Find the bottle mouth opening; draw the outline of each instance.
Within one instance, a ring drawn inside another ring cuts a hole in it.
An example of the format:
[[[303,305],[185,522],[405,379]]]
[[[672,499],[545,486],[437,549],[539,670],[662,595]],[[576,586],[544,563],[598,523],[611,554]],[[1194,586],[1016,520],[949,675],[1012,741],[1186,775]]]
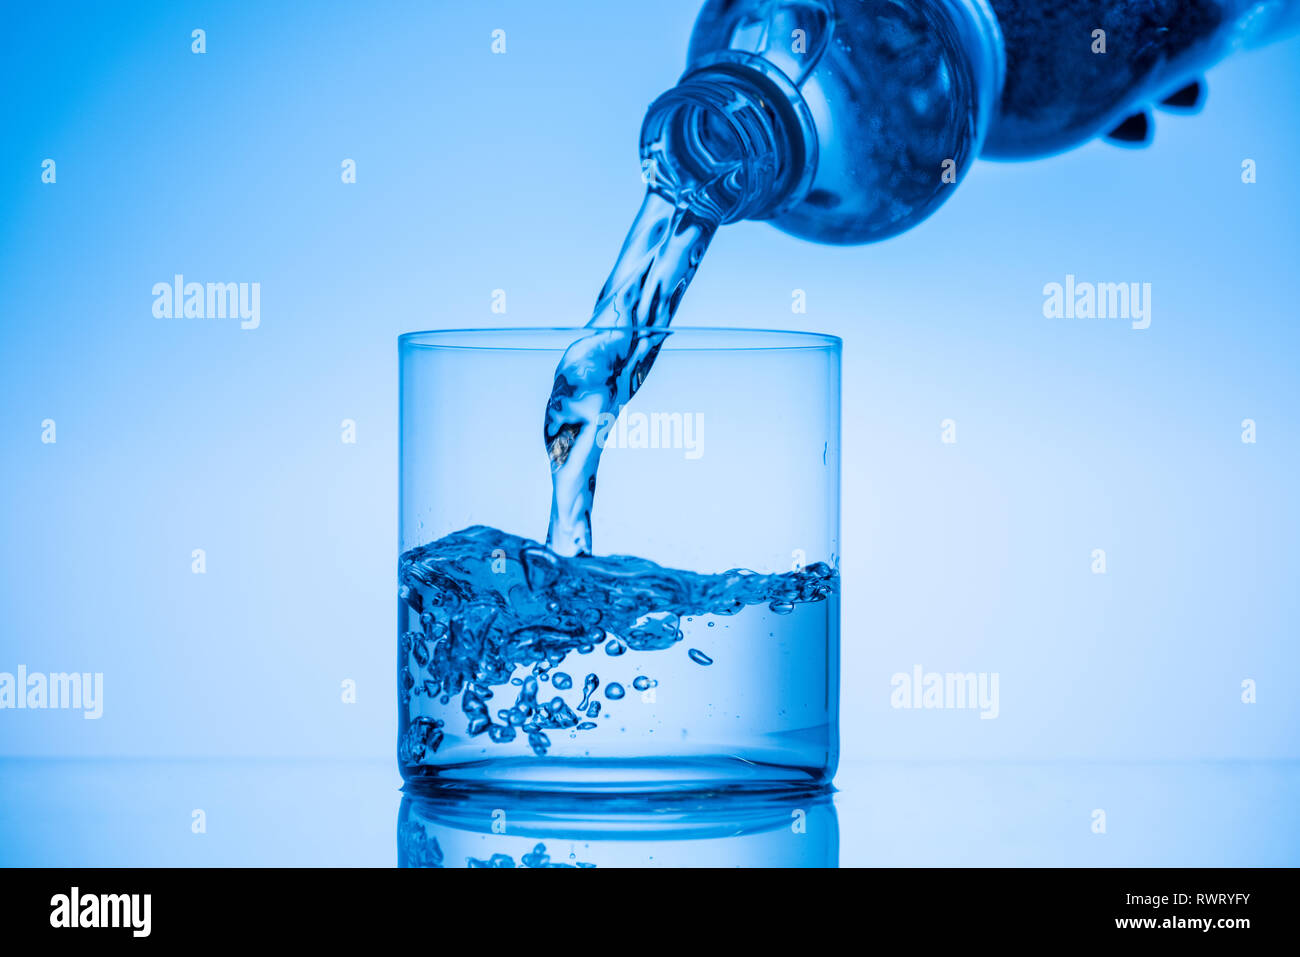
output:
[[[695,213],[720,224],[745,217],[748,198],[763,187],[757,180],[756,158],[764,149],[709,90],[683,84],[666,92],[651,106],[642,129],[642,173],[647,186],[665,195],[677,205],[691,208]]]
[[[786,94],[776,89],[757,71],[735,64],[716,64],[685,76],[676,86],[662,94],[649,108],[641,132],[643,180],[679,205],[688,207],[721,223],[766,216],[789,198],[787,194],[804,166],[807,153],[801,129],[786,116],[781,106]]]

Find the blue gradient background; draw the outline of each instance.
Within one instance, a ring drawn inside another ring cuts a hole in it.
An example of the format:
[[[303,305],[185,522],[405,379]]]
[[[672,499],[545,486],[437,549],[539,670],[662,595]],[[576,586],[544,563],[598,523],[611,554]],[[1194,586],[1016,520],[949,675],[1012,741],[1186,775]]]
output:
[[[397,506],[397,334],[424,327],[581,324],[640,199],[635,137],[646,104],[678,76],[697,3],[667,0],[657,5],[516,2],[233,7],[198,3],[10,5],[0,33],[0,286],[9,304],[0,323],[0,670],[104,672],[106,713],[0,711],[0,756],[390,758],[393,747],[393,604]],[[844,337],[844,752],[846,760],[1293,761],[1300,758],[1297,362],[1294,280],[1299,251],[1300,43],[1294,40],[1218,65],[1199,117],[1158,115],[1154,146],[1133,152],[1096,144],[1035,164],[978,164],[940,213],[907,235],[874,247],[821,248],[751,222],[722,230],[679,313],[680,324],[805,328]],[[1083,280],[1151,282],[1154,321],[1142,332],[1121,321],[1044,319],[1042,287],[1070,273]],[[890,708],[890,675],[913,668],[1000,673],[1000,716]],[[180,272],[190,280],[260,282],[262,324],[153,318],[151,286]],[[492,29],[507,30],[508,54],[490,54]],[[1258,704],[1240,703],[1242,679],[1258,681]],[[207,550],[207,575],[190,574],[193,548]],[[58,444],[40,443],[42,419],[57,420]],[[1090,573],[1092,549],[1106,549],[1108,574]],[[340,443],[343,418],[357,421],[358,444]],[[357,704],[340,703],[340,681],[357,681]],[[190,53],[193,28],[207,30],[207,54]],[[1258,422],[1258,444],[1241,443],[1242,419]],[[357,161],[358,183],[340,183],[342,159]],[[944,418],[957,421],[958,443],[939,442]],[[508,291],[508,314],[490,312],[495,288]],[[1241,183],[1242,159],[1257,161],[1258,183]],[[40,182],[44,158],[57,160],[57,184]],[[793,289],[807,291],[807,314],[791,314]]]

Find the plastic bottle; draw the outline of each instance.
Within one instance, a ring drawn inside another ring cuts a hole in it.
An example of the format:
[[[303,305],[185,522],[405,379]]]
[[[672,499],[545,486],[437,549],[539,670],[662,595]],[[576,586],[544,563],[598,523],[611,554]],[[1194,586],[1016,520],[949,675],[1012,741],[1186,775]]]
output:
[[[1199,73],[1231,52],[1281,37],[1300,24],[1299,0],[769,0],[708,0],[698,18],[689,45],[687,69],[678,84],[653,102],[642,125],[641,150],[647,181],[675,199],[711,211],[721,223],[747,218],[769,220],[784,231],[819,242],[851,244],[874,241],[902,232],[933,213],[978,156],[1021,159],[1056,153],[1110,132],[1115,140],[1141,144],[1151,135],[1146,105],[1164,100],[1170,108],[1196,108],[1203,94]]]

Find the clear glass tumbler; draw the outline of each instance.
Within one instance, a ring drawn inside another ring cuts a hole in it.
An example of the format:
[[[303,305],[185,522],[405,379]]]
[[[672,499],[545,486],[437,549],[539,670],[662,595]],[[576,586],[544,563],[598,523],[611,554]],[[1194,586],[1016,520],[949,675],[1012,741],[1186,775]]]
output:
[[[595,437],[603,449],[592,516],[592,556],[564,558],[545,547],[551,503],[550,464],[542,432],[557,365],[567,347],[592,329],[435,330],[400,337],[401,425],[398,639],[398,752],[401,774],[416,789],[455,787],[614,792],[811,788],[830,782],[838,758],[840,340],[811,333],[689,328],[645,330],[662,341],[643,386],[617,418],[601,422]]]

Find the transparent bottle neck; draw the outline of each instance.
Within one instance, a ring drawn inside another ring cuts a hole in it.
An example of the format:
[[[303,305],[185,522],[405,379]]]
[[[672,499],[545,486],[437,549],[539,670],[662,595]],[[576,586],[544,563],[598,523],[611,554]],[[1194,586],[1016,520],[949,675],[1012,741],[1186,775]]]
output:
[[[721,224],[748,218],[765,218],[790,201],[792,188],[807,177],[801,176],[809,151],[786,97],[757,71],[734,64],[717,64],[688,74],[652,103],[643,122],[640,147],[644,177],[649,187],[673,201]]]

